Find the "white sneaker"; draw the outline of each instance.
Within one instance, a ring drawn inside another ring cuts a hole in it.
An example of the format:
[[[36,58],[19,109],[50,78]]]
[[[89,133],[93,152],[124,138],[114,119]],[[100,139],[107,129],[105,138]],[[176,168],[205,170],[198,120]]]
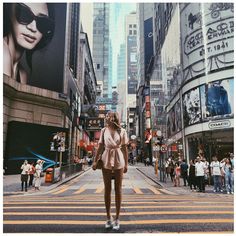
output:
[[[230,192],[227,192],[227,194],[230,194]]]
[[[217,190],[213,190],[214,194],[216,191]]]
[[[105,226],[106,229],[112,228],[113,226],[113,219],[111,216],[110,220],[107,220]]]
[[[115,230],[119,230],[120,228],[119,220],[115,220],[113,224],[113,229]]]
[[[234,194],[234,192],[231,192],[231,194]]]

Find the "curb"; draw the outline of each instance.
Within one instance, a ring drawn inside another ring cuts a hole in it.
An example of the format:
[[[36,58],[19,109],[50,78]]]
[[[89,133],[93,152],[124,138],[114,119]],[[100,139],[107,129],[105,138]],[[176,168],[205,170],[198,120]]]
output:
[[[138,168],[136,168],[137,170],[148,178],[154,182],[162,188],[164,188],[164,186],[158,181],[154,179],[148,175],[143,171]]]

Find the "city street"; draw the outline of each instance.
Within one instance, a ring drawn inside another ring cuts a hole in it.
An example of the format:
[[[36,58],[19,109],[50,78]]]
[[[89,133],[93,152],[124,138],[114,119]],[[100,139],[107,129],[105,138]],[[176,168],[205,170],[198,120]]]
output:
[[[117,232],[124,233],[151,233],[174,232],[178,233],[183,232],[200,232],[204,233],[209,232],[233,232],[233,195],[219,194],[215,194],[210,190],[206,194],[194,192],[190,192],[188,188],[182,191],[179,191],[185,187],[175,188],[164,188],[139,171],[137,166],[130,166],[128,173],[124,175],[123,190],[123,202],[121,210],[121,229]],[[40,233],[114,233],[114,230],[105,230],[104,226],[106,218],[105,209],[103,199],[103,184],[101,170],[94,171],[91,169],[77,177],[62,185],[49,191],[17,196],[4,196],[3,217],[3,233],[27,233],[31,232]],[[154,172],[153,167],[143,167],[143,165],[139,168],[148,172],[146,173]],[[114,192],[112,192],[112,210],[113,216],[115,211],[114,196]]]

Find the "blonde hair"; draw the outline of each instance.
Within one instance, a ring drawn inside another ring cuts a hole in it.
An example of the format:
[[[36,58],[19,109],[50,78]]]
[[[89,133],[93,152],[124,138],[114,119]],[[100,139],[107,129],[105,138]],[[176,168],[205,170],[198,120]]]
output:
[[[109,112],[107,113],[108,117],[106,117],[106,121],[107,119],[115,129],[120,130],[121,128],[120,123],[119,116],[118,112],[109,111]]]

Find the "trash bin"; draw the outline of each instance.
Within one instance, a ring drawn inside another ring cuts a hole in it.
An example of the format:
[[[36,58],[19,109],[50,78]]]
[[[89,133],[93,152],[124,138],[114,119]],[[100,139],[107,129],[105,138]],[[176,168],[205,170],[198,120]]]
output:
[[[46,171],[45,179],[45,183],[52,183],[53,181],[53,168],[48,168]]]

